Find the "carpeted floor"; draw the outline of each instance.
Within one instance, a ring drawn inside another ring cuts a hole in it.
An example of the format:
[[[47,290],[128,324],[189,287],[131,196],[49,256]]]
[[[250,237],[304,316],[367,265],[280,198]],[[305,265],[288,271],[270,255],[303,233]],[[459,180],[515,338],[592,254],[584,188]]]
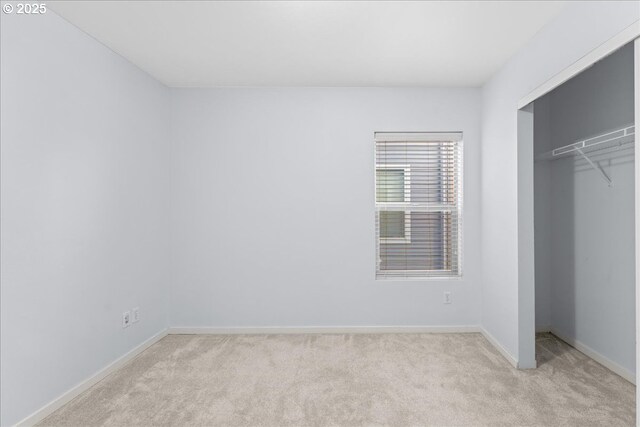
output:
[[[385,425],[396,426],[513,425],[632,426],[635,419],[634,386],[549,334],[539,335],[537,341],[538,370],[517,371],[479,334],[349,334],[339,335],[169,335],[122,368],[44,420],[42,426],[336,426]]]

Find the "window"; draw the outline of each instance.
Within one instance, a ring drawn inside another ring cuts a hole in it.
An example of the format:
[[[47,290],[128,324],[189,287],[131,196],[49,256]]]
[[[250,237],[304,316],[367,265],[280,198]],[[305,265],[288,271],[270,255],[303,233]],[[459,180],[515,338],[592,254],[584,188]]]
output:
[[[377,261],[376,279],[456,277],[461,276],[461,219],[462,197],[462,133],[389,133],[375,133],[375,188]]]

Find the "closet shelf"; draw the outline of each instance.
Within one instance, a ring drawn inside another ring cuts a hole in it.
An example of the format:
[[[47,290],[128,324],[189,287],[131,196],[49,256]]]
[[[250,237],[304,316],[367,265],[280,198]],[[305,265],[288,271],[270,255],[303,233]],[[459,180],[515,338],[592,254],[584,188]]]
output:
[[[610,187],[612,184],[611,180],[600,166],[595,162],[589,158],[588,154],[611,148],[619,148],[634,144],[635,126],[631,125],[622,128],[557,148],[535,157],[537,161],[548,160],[555,160],[562,157],[573,155],[578,155],[584,158],[594,170],[596,170],[607,183]]]
[[[620,147],[634,142],[634,138],[628,138],[635,134],[635,125],[630,125],[617,130],[612,131],[570,144],[566,145],[544,153],[537,156],[535,160],[554,160],[558,158],[570,155],[582,155],[608,148]]]

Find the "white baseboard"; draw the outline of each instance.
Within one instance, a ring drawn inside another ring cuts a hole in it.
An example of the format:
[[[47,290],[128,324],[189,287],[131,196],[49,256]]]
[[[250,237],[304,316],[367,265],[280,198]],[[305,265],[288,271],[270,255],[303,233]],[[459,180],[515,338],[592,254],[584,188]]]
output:
[[[167,335],[167,330],[165,329],[136,347],[97,372],[90,377],[82,381],[71,389],[14,425],[17,427],[22,427],[33,426],[51,414],[94,385],[132,360],[145,350]]]
[[[627,369],[577,340],[566,336],[554,328],[550,328],[550,333],[566,343],[602,365],[633,384],[636,385],[636,379],[635,374]]]
[[[512,355],[498,342],[496,338],[483,328],[481,328],[481,332],[484,337],[490,344],[494,346],[499,353],[515,368],[518,369],[518,362],[516,358]]]
[[[348,334],[366,333],[370,334],[391,333],[476,333],[480,332],[480,326],[324,326],[322,327],[171,327],[168,331],[169,334]]]

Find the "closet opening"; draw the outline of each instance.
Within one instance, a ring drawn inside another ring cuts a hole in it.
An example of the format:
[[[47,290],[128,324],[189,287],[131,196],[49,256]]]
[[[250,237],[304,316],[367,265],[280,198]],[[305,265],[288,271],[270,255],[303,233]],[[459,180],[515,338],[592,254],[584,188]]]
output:
[[[635,138],[634,41],[627,44],[533,102],[522,114],[530,114],[533,154],[533,226],[533,266],[535,313],[535,362],[539,366],[554,358],[564,358],[569,363],[576,363],[576,357],[588,357],[584,363],[595,361],[635,384],[636,360],[636,297]],[[519,117],[519,128],[527,132],[526,117]],[[597,380],[598,364],[594,364],[593,378],[584,377],[584,381]]]

